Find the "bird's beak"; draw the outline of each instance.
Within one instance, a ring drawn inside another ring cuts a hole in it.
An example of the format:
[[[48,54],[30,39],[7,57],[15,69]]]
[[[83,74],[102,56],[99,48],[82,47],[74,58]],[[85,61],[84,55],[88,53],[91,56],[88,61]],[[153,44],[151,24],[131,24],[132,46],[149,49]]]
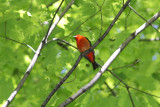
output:
[[[73,36],[75,38],[78,36]]]

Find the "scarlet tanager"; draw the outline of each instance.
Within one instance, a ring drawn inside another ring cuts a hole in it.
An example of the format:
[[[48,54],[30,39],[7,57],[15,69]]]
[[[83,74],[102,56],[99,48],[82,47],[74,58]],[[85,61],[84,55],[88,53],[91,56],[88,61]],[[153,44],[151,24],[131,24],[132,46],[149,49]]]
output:
[[[89,41],[87,37],[81,35],[78,35],[74,36],[76,40],[77,43],[77,47],[78,49],[81,53],[86,51],[87,50],[92,46],[90,41]],[[94,71],[97,67],[98,69],[98,65],[95,61],[94,51],[89,52],[86,56],[85,54],[85,58],[91,62],[93,66]]]

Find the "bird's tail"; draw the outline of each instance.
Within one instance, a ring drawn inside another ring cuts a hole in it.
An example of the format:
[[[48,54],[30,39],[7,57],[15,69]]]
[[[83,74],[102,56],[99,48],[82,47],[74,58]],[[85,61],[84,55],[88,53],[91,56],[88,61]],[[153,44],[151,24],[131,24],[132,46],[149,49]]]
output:
[[[99,64],[94,61],[94,63],[92,63],[94,71],[97,67],[98,69]]]

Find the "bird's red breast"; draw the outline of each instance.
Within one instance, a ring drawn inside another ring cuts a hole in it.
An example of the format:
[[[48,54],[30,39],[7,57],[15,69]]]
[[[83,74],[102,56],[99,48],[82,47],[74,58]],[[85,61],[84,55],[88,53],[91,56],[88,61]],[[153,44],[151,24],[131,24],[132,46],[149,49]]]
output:
[[[85,37],[81,35],[77,35],[75,36],[77,43],[77,47],[80,52],[84,52],[90,48],[91,46],[91,44],[89,40]],[[94,63],[94,54],[92,50],[91,52],[90,52],[86,55],[91,62]]]

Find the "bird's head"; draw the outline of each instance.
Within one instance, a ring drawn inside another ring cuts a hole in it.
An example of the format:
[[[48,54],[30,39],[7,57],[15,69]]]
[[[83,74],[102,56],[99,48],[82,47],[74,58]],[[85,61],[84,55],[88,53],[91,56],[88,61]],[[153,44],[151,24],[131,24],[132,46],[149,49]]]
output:
[[[79,35],[73,36],[76,40],[77,42],[78,39],[85,38],[84,36],[77,34]]]

